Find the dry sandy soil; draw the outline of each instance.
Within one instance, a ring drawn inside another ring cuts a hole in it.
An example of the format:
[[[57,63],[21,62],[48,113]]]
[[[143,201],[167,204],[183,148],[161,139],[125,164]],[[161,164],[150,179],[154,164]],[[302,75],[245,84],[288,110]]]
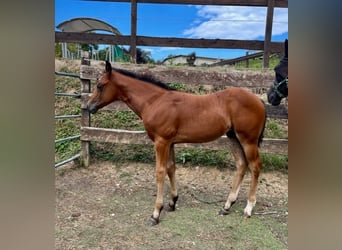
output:
[[[261,174],[257,194],[258,200],[251,219],[243,219],[243,209],[245,205],[249,186],[249,174],[247,174],[242,185],[238,201],[227,216],[220,216],[216,214],[223,205],[232,183],[233,171],[229,169],[219,169],[212,167],[186,167],[178,166],[177,173],[177,179],[179,191],[179,200],[176,211],[172,213],[162,212],[160,224],[154,227],[147,226],[147,222],[152,212],[156,193],[156,188],[154,174],[154,166],[150,164],[130,163],[122,165],[116,165],[110,162],[95,162],[88,168],[80,168],[73,165],[66,166],[56,170],[56,236],[55,249],[62,249],[287,249],[287,224],[288,180],[287,175],[279,172],[267,172]],[[166,186],[165,203],[168,199],[168,180]]]

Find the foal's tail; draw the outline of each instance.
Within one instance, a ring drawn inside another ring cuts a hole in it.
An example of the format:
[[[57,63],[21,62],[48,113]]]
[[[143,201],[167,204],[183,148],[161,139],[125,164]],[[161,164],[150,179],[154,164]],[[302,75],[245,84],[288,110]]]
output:
[[[265,125],[266,127],[267,114],[265,110],[265,114],[263,127],[258,139],[258,147],[260,147],[264,137]],[[265,102],[264,104],[263,100],[261,100],[265,107],[266,109]]]

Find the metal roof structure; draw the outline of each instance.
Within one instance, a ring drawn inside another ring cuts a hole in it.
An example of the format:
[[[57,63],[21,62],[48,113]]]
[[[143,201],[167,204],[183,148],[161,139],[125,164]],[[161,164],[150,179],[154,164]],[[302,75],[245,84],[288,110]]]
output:
[[[63,32],[75,32],[80,33],[98,31],[104,31],[112,33],[114,35],[121,35],[120,31],[116,28],[109,24],[103,21],[94,18],[84,17],[78,17],[80,18],[75,18],[62,22],[55,27]],[[115,61],[115,58],[120,57],[118,58],[123,58],[123,53],[122,48],[120,48],[116,45],[111,45],[108,50],[106,54],[106,59],[108,56],[110,61]],[[68,49],[66,43],[62,43],[62,57],[65,58],[75,58],[75,57]],[[94,59],[98,58],[98,50],[93,52],[92,57]],[[80,56],[80,48],[78,45],[78,51],[76,57]]]
[[[97,30],[107,31],[116,35],[121,35],[121,34],[118,29],[103,21],[97,19],[91,18],[79,17],[81,18],[76,18],[65,21],[56,26],[58,27],[57,28],[63,32],[89,32]]]

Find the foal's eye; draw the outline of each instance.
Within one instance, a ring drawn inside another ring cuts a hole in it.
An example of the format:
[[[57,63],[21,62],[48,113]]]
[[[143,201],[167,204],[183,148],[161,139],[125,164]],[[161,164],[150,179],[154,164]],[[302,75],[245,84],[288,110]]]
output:
[[[98,84],[96,85],[98,86],[96,86],[98,90],[102,91],[100,90],[102,90],[104,85]]]

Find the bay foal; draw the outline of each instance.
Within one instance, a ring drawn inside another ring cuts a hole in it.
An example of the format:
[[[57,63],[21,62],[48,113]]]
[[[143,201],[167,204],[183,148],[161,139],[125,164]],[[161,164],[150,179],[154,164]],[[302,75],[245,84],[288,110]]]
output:
[[[149,222],[151,226],[159,223],[160,215],[163,206],[164,184],[166,174],[170,178],[171,198],[167,207],[167,211],[174,211],[178,197],[175,175],[176,168],[175,166],[174,145],[178,143],[199,143],[212,141],[226,134],[228,138],[228,145],[235,159],[237,168],[232,187],[225,204],[219,214],[226,215],[232,205],[236,201],[240,187],[248,166],[251,171],[251,183],[247,203],[244,212],[247,217],[251,216],[253,208],[256,202],[256,193],[259,174],[262,165],[259,153],[258,147],[262,140],[266,117],[265,107],[262,101],[253,94],[241,88],[232,87],[212,94],[204,95],[195,95],[177,91],[158,81],[141,77],[123,70],[113,69],[110,63],[106,61],[105,72],[98,81],[95,89],[87,104],[88,110],[92,113],[96,113],[98,109],[118,100],[125,102],[131,110],[135,112],[142,120],[148,136],[154,143],[156,158],[156,169],[157,195],[153,212]]]

